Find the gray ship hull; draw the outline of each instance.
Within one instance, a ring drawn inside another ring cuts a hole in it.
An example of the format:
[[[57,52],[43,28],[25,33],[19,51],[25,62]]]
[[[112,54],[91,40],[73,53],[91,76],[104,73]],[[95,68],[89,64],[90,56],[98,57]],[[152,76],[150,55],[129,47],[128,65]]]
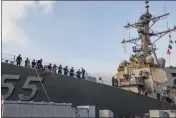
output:
[[[38,70],[37,72],[33,69],[21,67],[9,64],[2,63],[2,88],[1,88],[3,96],[7,100],[17,101],[18,100],[34,101],[38,102],[39,101],[63,103],[71,103],[75,106],[80,105],[78,106],[87,105],[94,105],[98,109],[108,109],[114,112],[114,116],[136,116],[143,115],[152,109],[156,109],[160,110],[165,109],[176,109],[176,108],[170,105],[151,98],[124,90],[114,87],[98,83],[88,81],[84,80],[78,80],[78,79],[66,76],[50,73],[47,74],[42,71]],[[42,84],[33,77],[38,77],[38,75],[42,76]],[[9,89],[6,88],[8,87],[12,89],[9,93]],[[11,79],[16,76],[16,79]],[[30,76],[33,76],[32,80]],[[7,83],[12,83],[10,84]],[[14,85],[14,90],[13,88]]]

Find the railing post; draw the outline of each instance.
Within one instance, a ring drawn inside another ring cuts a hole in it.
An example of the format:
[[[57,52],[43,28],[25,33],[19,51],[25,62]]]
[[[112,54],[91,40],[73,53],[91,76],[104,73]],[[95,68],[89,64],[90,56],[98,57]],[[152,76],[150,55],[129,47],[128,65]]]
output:
[[[14,56],[14,66],[15,64],[15,54]]]

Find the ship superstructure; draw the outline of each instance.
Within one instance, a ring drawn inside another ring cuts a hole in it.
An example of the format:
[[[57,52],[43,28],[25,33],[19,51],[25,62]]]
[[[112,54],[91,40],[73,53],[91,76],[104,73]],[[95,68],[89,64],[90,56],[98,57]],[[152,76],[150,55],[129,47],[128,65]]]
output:
[[[176,79],[176,68],[166,68],[165,65],[166,60],[163,58],[158,58],[155,52],[157,49],[155,43],[157,41],[167,34],[173,31],[176,31],[176,25],[172,28],[168,28],[167,30],[158,32],[155,32],[151,29],[154,24],[159,20],[169,15],[169,13],[166,13],[162,15],[158,16],[154,16],[149,12],[149,8],[148,1],[146,1],[145,12],[140,16],[139,21],[133,24],[127,23],[127,25],[123,27],[126,28],[130,28],[128,27],[136,28],[139,36],[140,37],[127,40],[124,39],[121,43],[125,44],[128,43],[134,43],[136,46],[133,47],[132,50],[134,54],[130,57],[129,61],[123,60],[119,65],[117,74],[115,76],[119,83],[118,87],[120,88],[139,93],[146,93],[150,96],[156,98],[157,96],[155,95],[159,94],[160,96],[164,95],[169,96],[173,99],[175,99],[176,94],[176,90],[173,83],[174,79]],[[155,37],[153,36],[159,37],[154,41],[151,40],[150,37]],[[140,40],[140,44],[136,43]]]

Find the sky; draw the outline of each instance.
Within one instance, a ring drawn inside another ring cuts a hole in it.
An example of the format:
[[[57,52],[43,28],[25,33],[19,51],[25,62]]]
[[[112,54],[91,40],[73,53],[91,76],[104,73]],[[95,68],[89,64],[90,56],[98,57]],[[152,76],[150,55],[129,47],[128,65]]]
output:
[[[124,29],[123,27],[128,22],[134,23],[138,20],[140,16],[145,10],[145,5],[143,1],[56,1],[58,2],[50,1],[2,1],[2,52],[6,54],[16,55],[21,54],[24,60],[27,57],[31,59],[43,59],[43,63],[47,63],[67,65],[76,69],[83,67],[90,75],[103,77],[109,80],[114,75],[121,60],[127,60],[132,53],[131,48],[134,44],[125,44],[126,53],[121,43],[124,38],[129,39],[129,33],[131,37],[138,37],[137,33],[135,29]],[[176,22],[176,6],[175,8],[176,1],[153,1],[149,3],[150,7],[150,12],[156,16],[159,15],[164,14],[164,11],[171,13],[167,19],[160,20],[153,28],[153,30],[158,31],[166,30],[168,21],[168,26],[172,28]],[[169,58],[166,54],[169,42],[168,34],[156,43],[158,49],[157,52],[158,57],[162,57],[166,58],[168,66]],[[170,57],[170,63],[176,66],[176,44],[171,47],[173,47]],[[172,40],[176,40],[176,31],[171,34]],[[157,38],[152,38],[153,40]]]

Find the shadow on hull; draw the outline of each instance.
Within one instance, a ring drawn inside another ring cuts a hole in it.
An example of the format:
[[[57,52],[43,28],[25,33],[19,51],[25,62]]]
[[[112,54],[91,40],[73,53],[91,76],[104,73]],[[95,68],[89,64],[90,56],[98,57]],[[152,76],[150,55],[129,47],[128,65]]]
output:
[[[70,77],[56,74],[51,74],[53,73],[46,74],[42,82],[45,89],[43,89],[42,84],[36,81],[27,82],[29,76],[37,76],[38,75],[43,76],[44,72],[38,70],[36,73],[36,70],[17,66],[8,64],[2,63],[2,77],[6,78],[10,75],[20,75],[19,79],[14,80],[12,79],[2,79],[2,92],[3,96],[6,95],[6,100],[10,100],[14,101],[22,99],[21,98],[25,99],[29,101],[38,101],[66,103],[72,103],[74,106],[79,105],[79,106],[84,105],[94,105],[98,109],[108,109],[114,112],[114,116],[136,116],[143,115],[148,112],[152,109],[175,109],[174,107],[151,98],[124,90],[114,87],[98,83],[96,83],[84,80],[79,80],[75,78]],[[8,90],[6,84],[11,82],[15,89],[11,93],[7,95]],[[19,93],[29,97],[20,97]],[[23,86],[27,83],[34,86]],[[36,86],[36,93],[35,90],[35,84]]]

